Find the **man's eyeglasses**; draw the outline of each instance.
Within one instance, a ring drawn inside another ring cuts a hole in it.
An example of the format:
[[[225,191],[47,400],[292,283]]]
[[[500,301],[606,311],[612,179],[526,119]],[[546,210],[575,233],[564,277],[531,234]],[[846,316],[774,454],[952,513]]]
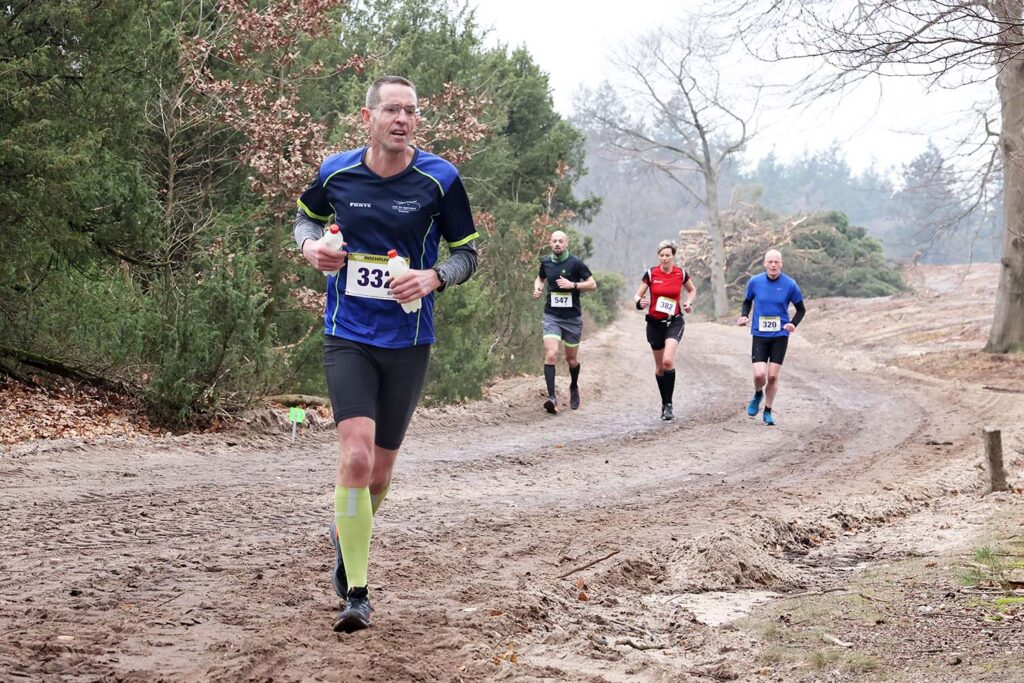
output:
[[[414,105],[408,105],[386,104],[388,105],[381,104],[372,108],[378,108],[384,114],[390,117],[397,117],[399,113],[403,111],[410,117],[414,117],[420,115],[420,109]]]

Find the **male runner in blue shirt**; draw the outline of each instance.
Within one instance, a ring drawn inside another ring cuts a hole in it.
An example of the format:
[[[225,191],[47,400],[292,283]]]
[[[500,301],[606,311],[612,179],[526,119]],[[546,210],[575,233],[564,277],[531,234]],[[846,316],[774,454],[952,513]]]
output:
[[[370,626],[367,586],[368,560],[373,517],[387,493],[398,452],[423,387],[433,335],[434,291],[466,281],[477,268],[476,232],[466,191],[455,167],[443,159],[411,145],[419,118],[415,86],[405,78],[390,75],[372,83],[360,115],[370,135],[370,146],[329,156],[299,201],[294,236],[306,261],[318,270],[340,272],[328,277],[325,313],[324,366],[340,447],[335,483],[334,521],[329,529],[336,559],[331,582],[347,604],[333,624],[334,631],[352,632]],[[320,241],[324,224],[333,219],[341,228],[346,247],[338,252]],[[387,271],[388,251],[393,249],[409,263],[410,271],[393,280]],[[436,265],[441,238],[447,242],[451,256],[442,264]],[[401,304],[421,299],[420,310],[406,314]]]
[[[745,326],[750,320],[749,316],[753,304],[754,314],[751,326],[752,338],[752,357],[755,392],[747,407],[748,416],[757,416],[763,396],[765,400],[763,420],[766,425],[775,425],[772,409],[774,399],[778,391],[779,379],[788,344],[789,335],[794,331],[806,313],[801,292],[795,280],[782,273],[782,254],[773,249],[766,252],[764,262],[766,272],[752,277],[748,284],[738,325]],[[789,314],[789,303],[794,305],[796,312],[791,321]]]

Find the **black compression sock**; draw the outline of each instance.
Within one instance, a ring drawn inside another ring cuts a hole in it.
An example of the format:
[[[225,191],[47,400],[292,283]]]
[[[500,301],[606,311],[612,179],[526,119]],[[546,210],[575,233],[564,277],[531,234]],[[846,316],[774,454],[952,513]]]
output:
[[[665,398],[663,399],[663,403],[672,403],[673,401],[674,388],[676,376],[676,372],[674,369],[665,371],[663,375],[664,391]]]
[[[663,375],[656,375],[656,380],[657,382],[662,404],[667,403],[666,399],[665,386],[665,379]]]
[[[580,369],[580,365],[578,364],[575,366],[569,368],[571,381],[571,386],[578,386],[578,378]]]
[[[544,372],[548,394],[548,396],[555,396],[555,364],[545,364],[544,368]]]

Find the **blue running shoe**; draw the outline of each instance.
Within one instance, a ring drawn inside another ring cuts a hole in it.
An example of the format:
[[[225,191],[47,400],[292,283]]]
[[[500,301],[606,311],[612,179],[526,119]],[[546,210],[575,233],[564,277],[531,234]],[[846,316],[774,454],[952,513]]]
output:
[[[763,420],[765,425],[770,426],[774,426],[775,422],[772,413],[770,409],[766,409],[763,413]]]
[[[340,543],[336,527],[336,523],[332,521],[329,531],[332,544],[336,555],[334,568],[331,577],[334,589],[338,596],[342,598],[346,598],[348,591],[347,577],[340,547]]]
[[[752,417],[757,415],[759,411],[761,402],[764,394],[759,395],[755,394],[750,401],[747,407],[747,414]]]

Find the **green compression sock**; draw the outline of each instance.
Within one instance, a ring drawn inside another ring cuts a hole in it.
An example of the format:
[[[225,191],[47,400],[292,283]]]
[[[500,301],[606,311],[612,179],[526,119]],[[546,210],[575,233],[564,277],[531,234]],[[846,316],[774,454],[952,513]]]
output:
[[[368,487],[358,488],[335,486],[335,520],[349,587],[366,587],[367,581],[369,548],[372,534],[373,516],[370,493]]]
[[[370,493],[372,512],[375,515],[388,494],[390,487],[390,483],[389,485],[376,494]]]

